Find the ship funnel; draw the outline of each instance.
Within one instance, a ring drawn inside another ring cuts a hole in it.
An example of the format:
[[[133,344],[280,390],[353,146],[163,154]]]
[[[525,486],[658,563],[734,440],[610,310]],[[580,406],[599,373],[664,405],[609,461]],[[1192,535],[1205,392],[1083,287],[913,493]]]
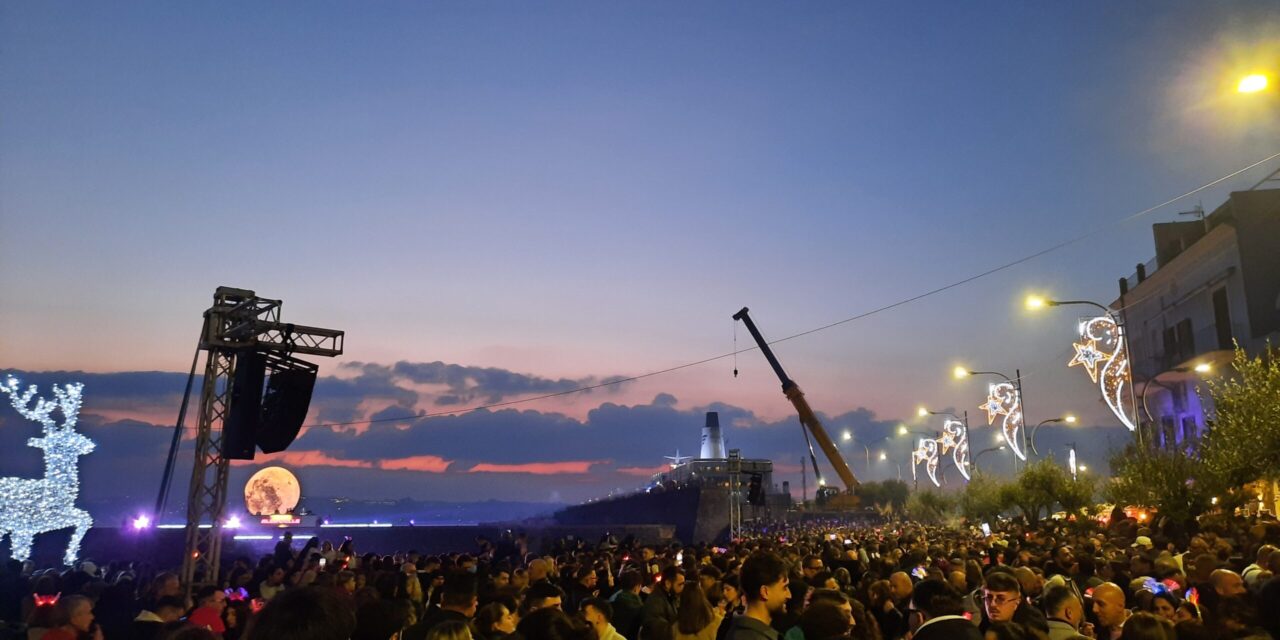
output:
[[[702,430],[700,459],[726,459],[725,447],[719,423],[717,412],[707,412],[705,425]]]

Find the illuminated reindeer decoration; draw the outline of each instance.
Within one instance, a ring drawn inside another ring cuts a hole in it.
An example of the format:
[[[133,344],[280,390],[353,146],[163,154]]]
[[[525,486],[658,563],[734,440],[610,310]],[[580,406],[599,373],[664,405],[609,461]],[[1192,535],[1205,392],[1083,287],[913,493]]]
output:
[[[12,405],[24,418],[41,424],[43,437],[28,439],[28,446],[44,449],[45,477],[41,479],[15,478],[0,478],[0,537],[9,534],[13,558],[25,561],[30,555],[33,539],[38,534],[74,526],[64,559],[67,565],[72,565],[78,556],[80,542],[92,524],[91,515],[74,505],[78,492],[78,457],[90,453],[96,447],[91,440],[74,430],[81,404],[83,384],[75,383],[53,387],[54,401],[36,397],[37,387],[33,385],[20,392],[18,379],[9,376],[0,391],[8,395]],[[62,424],[57,424],[51,415],[57,410],[62,416]],[[35,406],[29,406],[34,397]]]

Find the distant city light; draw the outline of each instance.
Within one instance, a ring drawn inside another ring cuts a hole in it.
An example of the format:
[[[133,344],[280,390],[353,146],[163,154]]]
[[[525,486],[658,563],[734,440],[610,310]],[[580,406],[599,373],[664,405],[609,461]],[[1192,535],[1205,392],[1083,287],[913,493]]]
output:
[[[1262,74],[1253,74],[1243,77],[1238,85],[1238,92],[1243,93],[1257,93],[1267,88],[1268,80],[1266,76]]]

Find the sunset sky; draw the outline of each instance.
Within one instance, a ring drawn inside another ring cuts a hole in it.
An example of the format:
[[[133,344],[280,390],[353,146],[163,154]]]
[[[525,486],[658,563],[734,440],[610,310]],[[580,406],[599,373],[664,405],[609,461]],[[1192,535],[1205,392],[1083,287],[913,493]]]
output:
[[[1259,2],[894,3],[656,2],[222,3],[7,3],[0,15],[0,369],[36,383],[86,381],[83,427],[101,446],[84,461],[86,494],[151,501],[205,309],[220,284],[283,300],[285,321],[346,330],[346,353],[322,366],[309,425],[457,410],[643,374],[734,352],[733,313],[745,305],[770,339],[797,334],[910,298],[1093,231],[1089,239],[946,292],[776,345],[776,353],[832,428],[893,457],[864,471],[864,448],[846,445],[858,476],[877,479],[908,473],[906,440],[887,437],[921,405],[970,412],[975,450],[994,438],[979,410],[986,384],[949,378],[954,365],[1023,373],[1029,422],[1074,412],[1083,418],[1079,433],[1041,434],[1052,448],[1076,439],[1094,466],[1128,437],[1081,371],[1067,369],[1077,312],[1064,309],[1030,316],[1020,306],[1028,291],[1111,302],[1119,279],[1153,256],[1149,226],[1201,204],[1209,210],[1278,167],[1275,161],[1138,218],[1121,220],[1280,151],[1280,103],[1275,92],[1249,99],[1232,91],[1241,74],[1280,66],[1280,6]],[[635,485],[677,449],[694,452],[705,410],[719,410],[732,448],[777,461],[780,478],[798,484],[803,441],[792,410],[760,353],[751,352],[587,393],[434,419],[310,428],[279,461],[297,470],[310,495],[575,501]],[[0,406],[0,475],[39,475],[40,453],[23,445],[35,427]],[[739,328],[736,348],[752,344]]]

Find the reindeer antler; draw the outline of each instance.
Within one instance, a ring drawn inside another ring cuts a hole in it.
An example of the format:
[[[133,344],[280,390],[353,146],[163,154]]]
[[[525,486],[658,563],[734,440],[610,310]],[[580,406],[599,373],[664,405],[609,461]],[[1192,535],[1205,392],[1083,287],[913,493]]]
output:
[[[83,384],[71,383],[61,386],[53,385],[55,401],[51,402],[43,398],[37,398],[34,407],[30,407],[31,400],[36,397],[38,389],[36,385],[29,385],[25,391],[19,393],[19,382],[14,376],[8,376],[4,385],[0,385],[0,391],[9,395],[12,406],[23,417],[41,424],[44,432],[49,433],[59,427],[52,417],[53,410],[60,410],[64,417],[62,428],[73,429],[77,421],[82,399]]]

